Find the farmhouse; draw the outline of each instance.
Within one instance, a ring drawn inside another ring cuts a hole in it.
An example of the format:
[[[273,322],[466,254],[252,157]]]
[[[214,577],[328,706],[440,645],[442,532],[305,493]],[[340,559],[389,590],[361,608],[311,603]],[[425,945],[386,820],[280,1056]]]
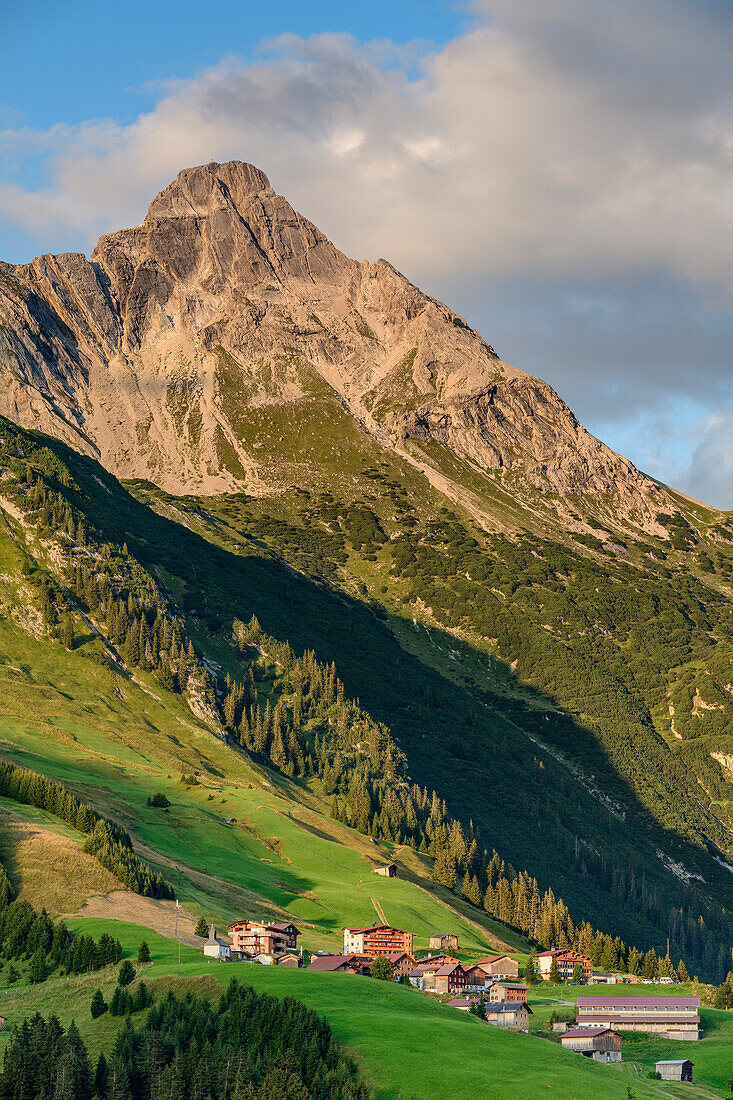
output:
[[[307,969],[311,971],[338,973],[342,973],[359,974],[364,972],[364,967],[357,957],[352,954],[345,955],[330,955],[318,956],[313,959]]]
[[[204,945],[203,951],[205,956],[214,958],[228,962],[231,960],[231,946],[229,942],[217,936],[213,922],[210,927],[208,939]]]
[[[556,960],[561,981],[572,981],[575,966],[580,965],[583,982],[589,982],[592,975],[592,963],[590,958],[570,949],[552,949],[538,954],[537,959],[538,968],[540,975],[544,980],[549,981],[553,958]]]
[[[465,974],[460,962],[446,965],[427,975],[424,987],[430,991],[440,994],[463,993],[465,986]]]
[[[373,873],[386,877],[394,878],[398,877],[398,872],[397,865],[393,863],[373,868]]]
[[[470,1011],[471,1007],[474,1002],[473,998],[463,997],[456,997],[444,1003],[450,1007],[456,1008],[462,1011]]]
[[[284,967],[299,968],[302,964],[302,959],[296,952],[288,952],[277,959],[277,964]]]
[[[693,1082],[693,1068],[694,1064],[690,1061],[686,1060],[675,1060],[659,1061],[655,1063],[656,1072],[660,1074],[662,1080],[672,1081]]]
[[[561,1036],[561,1043],[564,1048],[581,1054],[598,1062],[620,1062],[622,1058],[621,1046],[622,1042],[621,1036],[611,1028],[599,1027],[581,1027],[567,1030]]]
[[[387,955],[397,952],[405,952],[412,955],[413,934],[385,925],[375,925],[368,927],[344,928],[344,953],[367,953],[374,956],[381,955]]]
[[[415,961],[412,955],[406,952],[394,952],[387,956],[393,967],[394,972],[396,976],[409,975],[415,967]]]
[[[272,922],[265,926],[268,929],[273,931],[282,933],[286,938],[286,945],[288,949],[293,951],[297,949],[297,939],[300,934],[299,930],[290,922],[284,923],[276,922]]]
[[[416,961],[418,965],[433,965],[437,966],[444,965],[451,963],[455,963],[461,961],[457,958],[447,953],[438,953],[438,954],[420,957]]]
[[[491,1002],[527,1001],[527,986],[520,983],[512,983],[504,981],[497,981],[492,984],[489,991],[489,998]]]
[[[502,1028],[514,1028],[527,1031],[529,1027],[529,1016],[533,1013],[525,1001],[511,1001],[489,1003],[485,1004],[485,1017],[488,1024]]]
[[[413,970],[408,973],[408,977],[411,985],[422,990],[425,989],[427,984],[432,981],[432,977],[436,970],[440,969],[440,964],[434,964],[429,963],[425,964],[418,963]]]
[[[255,958],[261,955],[270,956],[276,958],[291,950],[295,950],[299,931],[292,923],[264,923],[244,919],[229,926],[228,931],[233,951],[245,958]]]
[[[692,1041],[699,1039],[699,997],[693,996],[628,996],[579,996],[577,1000],[577,1022],[579,1026],[622,1028],[655,1033],[670,1039],[682,1039]]]
[[[492,956],[481,959],[476,963],[487,975],[493,978],[512,980],[516,980],[519,976],[519,965],[515,960],[505,955],[500,955],[496,956]]]
[[[465,982],[465,989],[468,990],[481,992],[494,981],[483,967],[478,964],[468,966],[464,966]]]
[[[432,951],[434,949],[440,951],[453,950],[457,950],[459,945],[457,935],[450,933],[436,933],[430,936],[429,946]]]

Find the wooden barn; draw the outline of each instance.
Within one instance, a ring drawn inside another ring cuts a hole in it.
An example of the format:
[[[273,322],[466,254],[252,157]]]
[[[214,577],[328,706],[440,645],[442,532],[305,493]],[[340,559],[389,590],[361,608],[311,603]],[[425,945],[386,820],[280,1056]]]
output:
[[[398,869],[396,864],[392,863],[385,865],[373,868],[373,873],[386,877],[398,877]]]
[[[622,1058],[622,1037],[613,1029],[605,1027],[587,1028],[573,1028],[566,1031],[561,1035],[561,1043],[564,1049],[570,1050],[599,1062],[620,1062]]]
[[[526,1002],[512,1001],[513,1002],[485,1003],[485,1018],[487,1023],[502,1028],[514,1028],[526,1031],[529,1027],[529,1016],[533,1013]]]
[[[440,951],[457,950],[459,945],[458,936],[452,933],[433,933],[430,938],[429,945],[430,949]]]
[[[659,1061],[655,1063],[656,1072],[660,1074],[662,1080],[671,1081],[676,1081],[693,1083],[693,1064],[690,1060],[684,1059],[682,1060],[669,1060]]]

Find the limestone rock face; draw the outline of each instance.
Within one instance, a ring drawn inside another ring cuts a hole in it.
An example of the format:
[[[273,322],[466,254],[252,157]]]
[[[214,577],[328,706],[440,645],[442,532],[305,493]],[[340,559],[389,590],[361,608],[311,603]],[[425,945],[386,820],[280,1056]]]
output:
[[[539,490],[564,494],[612,494],[648,508],[659,486],[587,433],[552,388],[501,361],[491,347],[450,308],[423,293],[385,261],[359,262],[347,257],[271,188],[267,177],[252,165],[234,162],[186,169],[154,199],[141,226],[102,236],[88,261],[83,255],[40,256],[28,265],[0,265],[0,411],[22,425],[41,429],[97,456],[117,476],[148,478],[174,493],[209,493],[238,488],[257,493],[273,488],[248,428],[254,410],[304,409],[314,402],[349,412],[383,444],[403,451],[408,438],[439,441],[483,470],[516,470]]]

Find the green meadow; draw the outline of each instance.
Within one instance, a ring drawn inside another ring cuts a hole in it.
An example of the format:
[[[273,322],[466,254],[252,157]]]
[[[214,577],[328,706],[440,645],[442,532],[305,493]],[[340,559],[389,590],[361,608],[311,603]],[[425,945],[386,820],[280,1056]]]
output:
[[[553,1096],[568,1100],[623,1100],[628,1084],[637,1100],[665,1095],[688,1095],[637,1077],[632,1066],[601,1066],[562,1050],[558,1044],[537,1037],[504,1032],[484,1024],[411,988],[343,975],[322,974],[242,963],[224,964],[205,959],[199,951],[182,945],[179,965],[177,944],[139,926],[108,920],[78,920],[71,925],[95,937],[105,930],[119,938],[127,954],[133,957],[142,938],[151,945],[152,964],[138,968],[147,985],[160,997],[169,989],[191,988],[212,997],[233,978],[278,996],[294,996],[327,1017],[337,1038],[355,1054],[378,1100],[400,1100],[419,1095],[424,1100],[461,1100],[489,1096],[496,1100],[514,1100],[518,1091],[527,1096]],[[106,1015],[92,1022],[88,1007],[95,988],[100,988],[109,1002],[116,979],[116,969],[104,973],[49,980],[42,986],[3,990],[0,994],[1,1011],[12,1020],[36,1011],[55,1012],[64,1024],[74,1019],[91,1051],[108,1050],[123,1020]],[[8,1040],[0,1034],[0,1046]]]
[[[70,654],[0,618],[0,754],[57,779],[130,829],[137,851],[175,884],[180,900],[193,915],[204,914],[223,926],[233,917],[289,915],[302,930],[305,948],[338,950],[344,924],[366,924],[383,919],[414,932],[416,950],[426,948],[431,931],[458,931],[463,959],[506,949],[523,961],[529,948],[526,940],[431,882],[429,860],[415,851],[371,840],[332,820],[316,786],[295,783],[255,764],[216,737],[183,703],[141,672],[134,681],[78,652]],[[157,997],[187,988],[212,997],[233,977],[279,996],[292,995],[328,1017],[337,1038],[353,1052],[378,1100],[459,1100],[476,1097],[554,1096],[567,1100],[624,1100],[629,1089],[636,1100],[662,1096],[723,1096],[733,1065],[733,1013],[703,1011],[704,1037],[699,1044],[675,1045],[645,1038],[628,1040],[622,1066],[601,1066],[564,1051],[555,1041],[496,1030],[413,989],[364,979],[252,965],[214,963],[186,944],[179,945],[147,925],[114,920],[114,905],[124,906],[125,891],[110,893],[106,917],[77,918],[76,890],[84,893],[83,837],[47,813],[1,800],[0,845],[16,887],[32,889],[37,908],[53,897],[72,928],[97,936],[104,930],[119,938],[131,958],[143,938],[151,945],[152,963],[139,969]],[[92,1054],[110,1050],[122,1021],[108,1014],[93,1022],[88,1006],[98,986],[109,1002],[116,982],[116,970],[71,977],[54,977],[37,986],[28,986],[23,963],[19,983],[7,984],[7,966],[0,970],[0,1010],[11,1027],[33,1012],[54,1013],[67,1025],[74,1018]],[[73,862],[57,863],[55,846],[46,868],[29,867],[27,853],[13,838],[20,821],[78,853],[76,880]],[[691,1057],[695,1064],[695,1088],[661,1085],[646,1076],[656,1057]],[[562,997],[570,1001],[580,990],[543,986],[532,992],[533,1026],[540,1026]],[[399,863],[400,878],[387,880],[371,873],[375,864],[390,859]],[[147,798],[160,790],[171,800],[169,811],[148,808]],[[60,872],[69,876],[70,889],[63,897],[52,891]],[[85,893],[100,889],[91,877]]]
[[[305,945],[312,950],[338,948],[344,925],[370,924],[382,918],[416,933],[415,947],[426,947],[431,931],[457,929],[466,957],[477,957],[493,949],[526,947],[522,938],[470,907],[431,882],[429,860],[409,849],[379,843],[329,819],[322,801],[310,790],[256,766],[198,723],[176,697],[163,693],[154,682],[133,684],[77,654],[57,663],[58,650],[19,634],[12,640],[15,655],[21,647],[27,660],[0,669],[0,750],[16,763],[53,776],[126,825],[132,833],[139,852],[176,884],[179,898],[193,911],[226,922],[247,912],[262,915],[287,914],[303,928]],[[394,858],[401,867],[401,877],[389,880],[372,874],[374,865]],[[147,798],[160,790],[172,801],[169,811],[148,808]],[[16,806],[16,812],[38,821],[40,812]],[[7,639],[8,623],[0,623],[0,655]],[[44,814],[45,826],[63,831],[63,826]],[[33,713],[24,702],[33,692]],[[181,781],[196,772],[194,785]]]

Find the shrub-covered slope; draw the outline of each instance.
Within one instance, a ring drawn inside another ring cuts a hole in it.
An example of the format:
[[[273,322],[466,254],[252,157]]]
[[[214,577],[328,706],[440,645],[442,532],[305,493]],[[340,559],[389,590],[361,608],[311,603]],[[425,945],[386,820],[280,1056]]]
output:
[[[394,744],[393,764],[430,797],[433,790],[469,839],[477,827],[479,858],[468,867],[458,841],[457,884],[484,875],[479,852],[492,849],[565,899],[576,923],[586,920],[641,947],[666,951],[713,976],[724,966],[732,878],[724,863],[728,842],[726,783],[718,762],[706,756],[697,774],[658,721],[663,677],[646,675],[658,659],[649,607],[678,622],[682,647],[725,646],[725,591],[661,561],[663,539],[623,547],[609,538],[566,544],[527,533],[511,537],[486,535],[418,485],[408,491],[374,467],[363,471],[380,491],[351,503],[300,491],[264,504],[240,496],[181,502],[138,484],[136,500],[99,467],[56,443],[24,434],[6,423],[3,429],[10,552],[19,555],[14,571],[38,591],[38,631],[53,630],[64,644],[109,666],[154,676],[163,691],[180,691],[211,730],[260,751],[242,730],[243,693],[255,693],[263,715],[286,692],[281,759],[272,757],[273,729],[266,759],[335,799],[332,811],[355,824],[351,777],[367,778],[364,751],[336,766],[339,732],[320,726],[329,707],[346,706],[345,730],[361,720]],[[283,680],[283,644],[294,657],[308,649],[321,670],[336,661],[335,678],[308,714],[303,741],[293,723],[293,679]],[[381,816],[365,825],[378,835],[429,847],[415,823],[410,837],[401,810],[385,811],[388,787],[398,779],[380,759],[367,813]],[[263,633],[245,637],[240,626],[255,615]],[[21,532],[32,527],[36,555],[31,562]],[[674,643],[664,620],[657,636]],[[347,711],[357,696],[364,713]],[[419,817],[421,794],[411,800]]]

